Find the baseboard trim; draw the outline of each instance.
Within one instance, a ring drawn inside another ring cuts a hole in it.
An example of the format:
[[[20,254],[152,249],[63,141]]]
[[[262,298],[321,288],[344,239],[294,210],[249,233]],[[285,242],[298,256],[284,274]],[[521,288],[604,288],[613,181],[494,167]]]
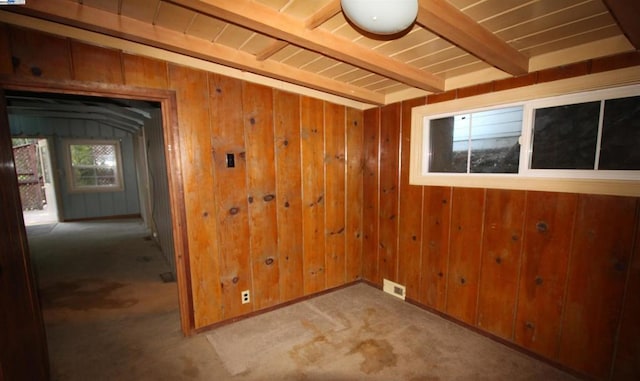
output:
[[[438,316],[446,320],[471,331],[480,335],[488,338],[511,349],[533,358],[580,379],[587,380],[595,380],[593,378],[543,356],[518,345],[517,344],[488,332],[484,331],[479,328],[457,319],[433,308],[423,304],[413,299],[406,297],[405,302],[413,305],[425,311]],[[362,282],[381,291],[382,293],[382,286],[367,280],[363,280]]]
[[[315,293],[307,295],[269,307],[248,313],[240,316],[227,319],[202,327],[194,329],[192,332],[196,334],[200,334],[220,327],[240,321],[282,308],[308,300],[333,292],[364,282],[361,280],[356,280],[351,282]]]
[[[86,222],[91,221],[110,220],[125,219],[142,218],[140,214],[129,214],[125,215],[102,216],[92,217],[91,217],[71,219],[65,219],[59,221],[63,223],[68,222]]]

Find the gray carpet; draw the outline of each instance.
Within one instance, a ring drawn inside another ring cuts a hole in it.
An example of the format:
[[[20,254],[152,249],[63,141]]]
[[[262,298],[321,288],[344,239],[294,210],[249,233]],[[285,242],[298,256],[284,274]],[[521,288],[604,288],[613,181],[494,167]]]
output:
[[[575,380],[571,376],[556,369],[400,300],[365,284],[359,284],[344,289],[213,330],[206,335],[226,369],[235,380],[412,380]]]

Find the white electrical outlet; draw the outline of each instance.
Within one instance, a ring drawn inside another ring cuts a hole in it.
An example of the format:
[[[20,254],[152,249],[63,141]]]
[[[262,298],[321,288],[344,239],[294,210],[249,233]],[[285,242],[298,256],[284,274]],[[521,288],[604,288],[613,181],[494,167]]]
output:
[[[246,304],[250,302],[250,291],[248,290],[246,290],[241,292],[241,296],[242,304]]]
[[[383,279],[383,291],[399,298],[403,300],[405,300],[405,296],[406,290],[405,286],[396,283],[386,279]]]

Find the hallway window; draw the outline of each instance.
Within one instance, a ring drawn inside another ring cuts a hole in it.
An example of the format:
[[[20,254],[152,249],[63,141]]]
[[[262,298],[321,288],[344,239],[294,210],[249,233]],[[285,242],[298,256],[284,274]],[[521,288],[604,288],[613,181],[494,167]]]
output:
[[[70,191],[80,192],[95,191],[123,191],[121,156],[120,155],[120,143],[116,140],[108,141],[66,140],[67,166],[67,170],[69,181]]]

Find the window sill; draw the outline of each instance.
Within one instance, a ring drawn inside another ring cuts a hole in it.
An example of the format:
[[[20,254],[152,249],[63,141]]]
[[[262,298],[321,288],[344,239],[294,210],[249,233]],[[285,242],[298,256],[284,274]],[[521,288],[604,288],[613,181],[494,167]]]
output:
[[[572,179],[543,178],[508,175],[464,174],[446,174],[415,176],[411,174],[409,184],[427,186],[444,186],[501,189],[545,191],[626,196],[640,197],[640,181]]]

